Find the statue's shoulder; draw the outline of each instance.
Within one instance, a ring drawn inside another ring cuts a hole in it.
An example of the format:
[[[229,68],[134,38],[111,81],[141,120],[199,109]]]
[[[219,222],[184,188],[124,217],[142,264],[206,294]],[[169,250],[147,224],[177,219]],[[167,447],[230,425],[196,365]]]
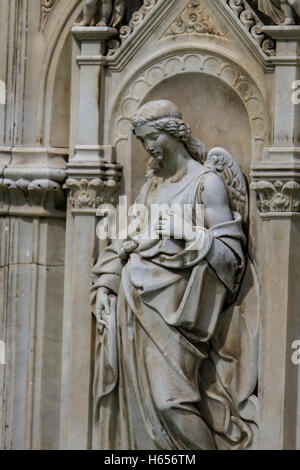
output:
[[[203,190],[204,189],[212,191],[225,190],[227,191],[226,186],[221,176],[213,170],[211,169],[206,169],[200,176],[200,184]]]
[[[201,203],[206,204],[215,205],[216,201],[221,202],[225,202],[228,204],[229,197],[228,190],[221,176],[210,168],[206,169],[199,175],[197,192],[199,193],[197,197],[200,197]]]
[[[191,165],[189,169],[189,173],[195,186],[200,186],[200,190],[204,188],[204,185],[207,180],[218,185],[219,184],[224,185],[222,178],[216,173],[215,169],[202,164],[194,160]]]

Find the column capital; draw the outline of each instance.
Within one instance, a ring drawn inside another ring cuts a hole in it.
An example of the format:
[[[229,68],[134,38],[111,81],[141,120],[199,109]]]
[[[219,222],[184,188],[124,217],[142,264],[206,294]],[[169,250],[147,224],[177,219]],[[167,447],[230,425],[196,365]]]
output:
[[[2,168],[0,168],[0,215],[7,215],[25,217],[46,217],[65,218],[66,215],[65,210],[66,203],[65,198],[65,194],[62,187],[66,179],[66,160],[68,156],[68,149],[55,149],[40,147],[0,147],[0,158],[4,162]]]
[[[86,41],[104,41],[108,40],[114,36],[118,35],[118,30],[114,28],[106,26],[98,26],[94,27],[88,26],[89,27],[74,26],[71,31],[76,40],[81,42]]]
[[[70,191],[69,201],[71,206],[71,210],[73,215],[87,214],[96,215],[96,210],[103,204],[109,204],[116,205],[116,199],[120,185],[122,171],[122,167],[115,163],[108,163],[103,161],[99,164],[93,163],[88,164],[84,162],[73,162],[68,165],[68,178],[64,187]]]
[[[299,49],[300,43],[300,26],[263,26],[262,31],[276,41],[276,54],[268,59],[272,63],[276,66],[286,66],[299,65],[300,61],[300,53]]]
[[[256,192],[257,200],[257,205],[262,217],[266,218],[282,216],[290,216],[296,214],[300,214],[300,163],[284,163],[266,162],[263,164],[252,168],[251,175],[252,182],[250,188]]]
[[[104,55],[106,52],[106,43],[112,38],[119,34],[117,29],[110,27],[85,27],[75,26],[71,29],[74,39],[81,44],[81,56],[77,57],[77,61],[79,65],[84,65],[93,59],[95,61],[98,57],[98,65],[101,65],[104,60]]]

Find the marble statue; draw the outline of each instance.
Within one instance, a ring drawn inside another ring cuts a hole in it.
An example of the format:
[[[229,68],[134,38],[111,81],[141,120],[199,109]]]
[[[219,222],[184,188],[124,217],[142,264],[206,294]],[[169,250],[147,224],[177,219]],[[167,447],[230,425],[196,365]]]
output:
[[[125,13],[126,5],[126,0],[84,0],[83,20],[77,25],[82,26],[108,26],[117,27],[123,19]]]
[[[300,16],[300,0],[256,0],[257,6],[258,4],[258,9],[268,16],[277,24],[290,25],[294,25],[296,21],[296,16]]]
[[[135,228],[126,239],[115,239],[101,254],[92,272],[95,278],[92,293],[99,335],[95,369],[94,395],[99,426],[99,449],[136,449],[193,450],[222,448],[221,441],[232,442],[232,448],[245,448],[251,439],[251,428],[239,413],[239,401],[245,400],[252,394],[256,384],[255,373],[248,384],[253,357],[244,367],[245,374],[235,381],[246,396],[235,401],[235,391],[227,389],[237,367],[236,355],[233,350],[237,341],[236,331],[223,352],[220,338],[225,329],[218,333],[218,327],[225,310],[234,303],[239,292],[246,265],[246,238],[245,231],[248,204],[246,183],[239,167],[230,154],[222,148],[212,149],[207,155],[205,145],[191,136],[190,128],[182,119],[182,114],[176,105],[167,100],[151,101],[140,107],[132,119],[132,131],[151,157],[146,181],[137,198],[136,204],[147,209],[144,215],[137,210]],[[231,356],[233,367],[214,379],[216,358],[229,364]],[[161,211],[155,220],[149,216],[153,204],[168,208]],[[199,216],[198,207],[204,207],[203,217]],[[214,361],[207,362],[214,349]],[[179,229],[184,218],[184,228],[181,233]],[[220,417],[225,419],[220,425]]]

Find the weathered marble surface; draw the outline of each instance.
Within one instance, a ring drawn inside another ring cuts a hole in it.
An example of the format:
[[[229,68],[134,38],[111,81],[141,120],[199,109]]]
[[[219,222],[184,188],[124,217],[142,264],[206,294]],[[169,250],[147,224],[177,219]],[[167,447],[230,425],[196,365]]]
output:
[[[175,102],[182,109],[184,120],[191,123],[195,136],[210,147],[216,145],[226,148],[236,159],[251,186],[249,208],[248,256],[251,260],[237,308],[227,314],[241,331],[249,331],[254,338],[259,330],[259,345],[241,356],[240,347],[249,344],[242,333],[237,333],[236,356],[241,358],[238,370],[243,370],[244,359],[252,355],[254,364],[258,364],[257,401],[239,413],[256,419],[261,438],[253,442],[252,448],[300,449],[299,391],[300,385],[299,367],[291,361],[293,343],[300,338],[299,315],[299,202],[300,198],[299,145],[299,107],[290,99],[299,76],[299,26],[274,24],[248,0],[138,0],[130,3],[123,20],[107,41],[108,27],[71,28],[82,18],[83,0],[42,0],[37,8],[35,0],[0,0],[0,80],[5,81],[5,105],[0,104],[0,193],[1,231],[0,260],[0,339],[6,342],[7,364],[0,367],[0,408],[1,448],[52,449],[85,449],[99,446],[99,430],[92,393],[96,339],[96,322],[92,321],[89,294],[92,267],[107,245],[96,239],[96,224],[104,218],[97,208],[104,200],[115,204],[119,193],[134,201],[143,183],[149,157],[131,133],[131,117],[142,104],[163,97]],[[233,380],[239,383],[239,375],[233,374]],[[298,4],[289,3],[295,12]]]
[[[237,328],[225,312],[236,300],[246,265],[243,251],[246,241],[241,222],[248,223],[248,203],[246,182],[237,164],[228,152],[220,148],[214,148],[207,155],[204,145],[192,137],[179,109],[170,101],[162,100],[149,102],[137,110],[132,119],[134,133],[151,157],[153,167],[135,202],[146,209],[149,215],[136,217],[137,230],[124,239],[117,239],[101,254],[93,272],[97,276],[93,289],[97,296],[95,312],[100,336],[96,353],[94,397],[99,423],[99,441],[97,449],[144,449],[187,450],[223,448],[249,448],[253,443],[256,426],[252,416],[247,415],[248,400],[255,402],[254,392],[257,380],[257,365],[253,356],[244,350],[246,344],[255,349],[257,338],[248,336],[243,327]],[[224,340],[224,329],[229,336],[244,335],[238,357],[232,340]],[[192,210],[199,211],[201,203],[204,207],[203,219],[192,217]],[[161,214],[151,218],[153,204],[161,205]],[[239,387],[235,388],[233,374],[239,375]],[[193,207],[189,218],[186,213],[189,203]],[[232,368],[227,365],[235,360],[239,361]],[[218,329],[222,316],[227,317]],[[216,367],[222,371],[223,375],[217,375]],[[170,209],[163,208],[166,203]]]

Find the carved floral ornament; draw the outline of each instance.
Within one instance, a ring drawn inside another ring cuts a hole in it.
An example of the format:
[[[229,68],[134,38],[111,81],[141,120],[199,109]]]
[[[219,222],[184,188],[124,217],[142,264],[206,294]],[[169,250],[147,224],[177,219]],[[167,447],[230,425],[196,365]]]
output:
[[[190,2],[184,10],[176,19],[167,32],[166,35],[169,36],[194,33],[203,34],[209,34],[217,36],[224,36],[219,29],[215,24],[213,20],[204,6],[202,6],[200,0],[191,0]]]
[[[253,182],[251,185],[251,189],[257,192],[257,205],[261,213],[300,212],[300,184],[295,181],[278,181],[263,181]]]
[[[69,200],[73,209],[96,209],[103,204],[116,204],[116,199],[119,187],[120,187],[121,167],[116,165],[117,168],[106,172],[106,176],[102,178],[86,179],[88,178],[76,179],[71,177],[67,179],[64,188],[70,190]]]
[[[224,7],[230,9],[236,17],[238,22],[242,23],[243,27],[247,29],[248,33],[262,51],[265,56],[271,56],[275,55],[275,43],[267,34],[262,32],[262,27],[265,25],[262,19],[258,16],[257,11],[253,7],[255,0],[252,2],[248,0],[220,0],[224,3]],[[209,13],[199,0],[191,0],[184,10],[170,27],[166,34],[167,36],[174,35],[194,33],[201,34],[209,34],[217,36],[223,36],[219,29],[214,23]],[[133,12],[132,16],[128,24],[121,26],[118,38],[111,39],[108,43],[108,56],[112,56],[142,24],[149,13],[153,10],[156,5],[162,5],[164,0],[143,0],[143,4],[138,10]],[[58,0],[44,0],[43,4],[42,21],[42,28],[45,23],[49,14]],[[89,24],[89,21],[85,21],[82,25]],[[266,0],[269,1],[278,1],[276,0]]]
[[[251,37],[265,56],[274,56],[276,53],[276,46],[275,41],[262,31],[265,24],[248,0],[222,0],[225,7],[231,10],[242,27],[246,29]],[[202,5],[200,0],[191,0],[183,12],[177,18],[166,33],[166,36],[194,33],[203,34],[209,34],[217,36],[223,36],[219,29],[214,23],[206,8]],[[142,7],[133,14],[129,24],[121,27],[119,38],[109,41],[108,48],[108,56],[113,55],[119,48],[134,32],[143,22],[145,18],[155,6],[163,0],[144,0]]]
[[[72,207],[79,209],[93,209],[98,208],[101,204],[106,203],[115,204],[115,194],[119,187],[119,183],[113,179],[111,180],[104,181],[98,178],[89,181],[86,179],[77,180],[71,178],[66,181],[66,188],[70,189],[70,196],[69,200]]]

